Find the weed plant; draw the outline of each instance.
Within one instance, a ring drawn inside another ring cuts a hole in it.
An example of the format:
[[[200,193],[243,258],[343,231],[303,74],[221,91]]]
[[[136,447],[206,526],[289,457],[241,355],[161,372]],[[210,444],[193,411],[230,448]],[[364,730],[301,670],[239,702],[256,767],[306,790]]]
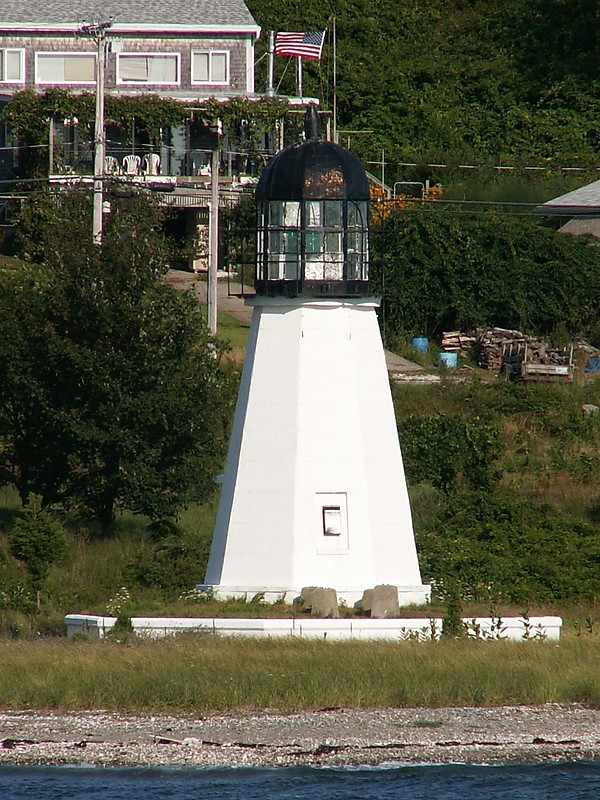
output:
[[[243,362],[249,331],[249,325],[240,321],[225,313],[219,311],[218,316],[218,326],[217,337],[224,350],[224,361],[234,367],[241,368]]]

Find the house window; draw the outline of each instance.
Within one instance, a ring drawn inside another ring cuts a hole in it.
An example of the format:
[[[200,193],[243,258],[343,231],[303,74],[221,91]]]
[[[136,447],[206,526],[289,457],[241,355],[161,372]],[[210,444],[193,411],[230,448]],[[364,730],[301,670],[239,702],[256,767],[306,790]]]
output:
[[[227,85],[229,82],[229,51],[194,51],[192,54],[192,83],[213,84]]]
[[[11,83],[24,83],[24,49],[6,49],[0,49],[0,82]]]
[[[87,53],[36,53],[35,80],[36,84],[95,84],[96,58],[95,54]]]
[[[153,53],[122,53],[118,55],[117,70],[117,83],[122,84],[178,84],[180,80],[180,53],[163,54]]]

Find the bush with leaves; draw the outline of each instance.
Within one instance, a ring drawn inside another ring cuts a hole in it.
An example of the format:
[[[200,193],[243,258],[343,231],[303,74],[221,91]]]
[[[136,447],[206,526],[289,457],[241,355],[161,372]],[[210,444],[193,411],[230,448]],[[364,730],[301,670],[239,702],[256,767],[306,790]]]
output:
[[[445,330],[469,330],[475,327],[492,325],[517,329],[538,335],[557,333],[571,335],[593,331],[597,323],[597,311],[594,299],[600,292],[600,273],[598,269],[598,247],[586,237],[565,236],[541,225],[539,221],[488,214],[454,213],[426,209],[393,213],[384,226],[373,230],[371,239],[373,255],[373,288],[384,296],[385,331],[388,338],[419,332],[433,337]]]
[[[600,597],[600,548],[596,526],[561,518],[553,508],[537,502],[526,502],[498,490],[481,492],[457,492],[450,496],[445,507],[434,524],[423,530],[415,529],[423,577],[445,587],[460,584],[463,595],[486,602],[492,597],[501,602],[558,601],[589,600]]]
[[[167,520],[151,526],[152,545],[141,552],[128,566],[127,571],[128,579],[132,585],[159,589],[165,597],[179,596],[182,591],[191,589],[200,581],[205,573],[210,551],[210,539],[196,534],[188,533],[172,522]]]

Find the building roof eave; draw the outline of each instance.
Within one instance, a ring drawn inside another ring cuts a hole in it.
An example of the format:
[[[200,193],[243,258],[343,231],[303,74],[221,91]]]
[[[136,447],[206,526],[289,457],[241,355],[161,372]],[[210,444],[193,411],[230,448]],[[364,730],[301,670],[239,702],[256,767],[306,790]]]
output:
[[[546,216],[580,217],[600,216],[600,205],[596,206],[574,205],[561,205],[543,204],[534,208],[534,213]]]
[[[200,35],[204,34],[211,35],[254,36],[259,39],[261,28],[257,25],[220,25],[214,24],[192,25],[188,24],[128,23],[115,23],[106,34],[110,37],[131,35],[136,33],[143,34],[154,33],[159,34]],[[78,22],[60,23],[6,23],[0,24],[0,35],[15,34],[60,34],[73,35],[80,32],[82,24]]]

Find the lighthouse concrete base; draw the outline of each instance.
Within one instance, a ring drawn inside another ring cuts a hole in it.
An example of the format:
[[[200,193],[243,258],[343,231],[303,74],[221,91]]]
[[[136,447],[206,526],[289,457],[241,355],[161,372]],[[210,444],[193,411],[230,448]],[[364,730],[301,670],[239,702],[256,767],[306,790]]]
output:
[[[229,586],[200,584],[195,587],[197,591],[219,600],[240,599],[248,602],[259,599],[263,602],[272,604],[277,602],[292,603],[299,599],[303,587],[297,588],[248,586]],[[429,602],[431,593],[429,585],[419,585],[411,587],[407,586],[397,587],[399,606],[403,607],[415,605],[423,605]],[[359,605],[362,599],[364,590],[371,587],[365,587],[365,589],[345,588],[336,588],[338,603],[351,607]]]
[[[426,602],[430,589],[421,582],[407,490],[384,352],[375,310],[378,305],[376,298],[309,300],[258,297],[248,301],[254,308],[210,558],[204,583],[197,588],[221,597],[265,595],[265,599],[294,599],[306,585],[334,588],[343,601],[353,605],[366,589],[381,584],[397,586],[403,603]]]

